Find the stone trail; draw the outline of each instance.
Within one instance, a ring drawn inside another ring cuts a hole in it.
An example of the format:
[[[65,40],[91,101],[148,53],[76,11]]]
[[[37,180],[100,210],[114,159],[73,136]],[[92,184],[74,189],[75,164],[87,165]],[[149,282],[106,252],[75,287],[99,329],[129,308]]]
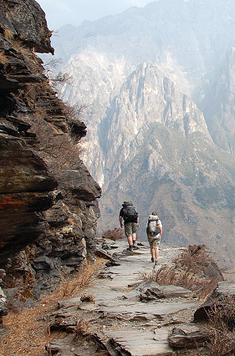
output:
[[[74,330],[78,327],[78,320],[82,320],[89,325],[89,335],[99,343],[107,355],[126,355],[141,356],[154,355],[159,356],[175,354],[168,342],[168,335],[174,326],[192,322],[194,312],[202,302],[197,301],[192,292],[184,288],[171,286],[159,286],[155,282],[145,279],[144,276],[149,275],[163,264],[171,264],[172,259],[181,252],[183,248],[171,247],[161,244],[158,263],[156,267],[150,260],[149,246],[145,243],[132,253],[126,251],[127,241],[119,241],[108,251],[118,263],[112,263],[102,272],[99,279],[95,280],[91,287],[84,289],[79,297],[59,303],[59,310],[52,317],[52,329],[69,331]],[[69,356],[80,355],[84,356],[98,354],[94,346],[93,350],[82,342],[70,335],[67,339],[61,340],[52,344],[51,349],[55,354],[56,350],[59,355]],[[89,300],[81,302],[82,295],[84,300]]]

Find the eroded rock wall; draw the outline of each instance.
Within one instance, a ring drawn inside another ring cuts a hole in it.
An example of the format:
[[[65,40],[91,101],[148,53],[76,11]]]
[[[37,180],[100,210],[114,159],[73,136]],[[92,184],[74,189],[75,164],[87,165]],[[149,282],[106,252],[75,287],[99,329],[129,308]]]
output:
[[[8,299],[14,300],[17,307],[20,300],[29,304],[40,297],[41,290],[51,290],[61,278],[62,275],[68,275],[78,270],[85,260],[94,258],[96,227],[99,211],[97,200],[101,194],[100,186],[95,182],[79,157],[78,141],[86,135],[86,126],[77,118],[77,113],[59,100],[44,73],[43,62],[34,52],[54,53],[50,41],[51,32],[47,27],[44,12],[34,0],[19,1],[5,1],[0,4],[0,173],[0,258],[0,267],[6,271],[6,275],[3,279],[3,287]]]

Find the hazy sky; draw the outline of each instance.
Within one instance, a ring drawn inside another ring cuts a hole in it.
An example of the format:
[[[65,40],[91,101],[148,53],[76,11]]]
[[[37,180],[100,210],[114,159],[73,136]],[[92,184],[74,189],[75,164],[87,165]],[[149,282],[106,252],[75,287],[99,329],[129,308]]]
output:
[[[68,24],[79,25],[85,20],[89,20],[93,21],[101,18],[108,15],[114,15],[120,13],[125,10],[133,6],[143,7],[149,3],[155,1],[147,0],[36,0],[40,5],[46,14],[46,18],[48,23],[49,30],[55,30],[64,25]]]

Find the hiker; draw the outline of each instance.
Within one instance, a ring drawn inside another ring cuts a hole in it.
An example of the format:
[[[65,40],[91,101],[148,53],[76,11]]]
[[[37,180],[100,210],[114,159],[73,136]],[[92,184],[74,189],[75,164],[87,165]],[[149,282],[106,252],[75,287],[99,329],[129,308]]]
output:
[[[133,202],[124,201],[124,202],[120,211],[119,216],[119,220],[121,228],[123,228],[123,220],[124,222],[124,228],[125,234],[128,240],[129,246],[127,250],[131,251],[134,249],[138,249],[137,245],[136,244],[136,235],[137,227],[139,227],[139,219],[138,214],[135,208],[132,203]]]
[[[148,219],[146,229],[147,237],[149,242],[150,248],[151,258],[151,262],[155,262],[156,265],[158,261],[159,249],[159,245],[161,240],[162,230],[162,224],[156,212],[152,212]]]

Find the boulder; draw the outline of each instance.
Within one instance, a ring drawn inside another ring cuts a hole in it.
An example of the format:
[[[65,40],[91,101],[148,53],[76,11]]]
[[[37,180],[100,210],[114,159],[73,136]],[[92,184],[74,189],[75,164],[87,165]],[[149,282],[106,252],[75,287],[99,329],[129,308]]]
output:
[[[167,299],[177,297],[188,298],[192,298],[194,297],[194,293],[190,290],[185,288],[172,285],[160,285],[155,282],[151,280],[149,280],[140,284],[137,289],[139,293],[140,300],[146,302],[161,299]]]
[[[204,320],[208,320],[208,314],[214,309],[215,305],[218,307],[223,306],[226,301],[227,298],[230,297],[235,300],[235,283],[230,283],[226,281],[222,281],[218,283],[218,286],[207,300],[195,311],[194,316],[194,321],[196,322]],[[233,321],[234,325],[235,325],[235,320]]]
[[[54,264],[52,260],[46,256],[41,256],[34,260],[32,266],[33,264],[33,268],[38,271],[39,270],[50,270],[54,268]]]
[[[174,327],[171,332],[168,338],[169,343],[170,347],[174,348],[175,349],[182,349],[197,348],[203,345],[205,342],[210,340],[210,333],[206,330],[199,329],[199,328],[193,325],[184,325],[181,327]]]

